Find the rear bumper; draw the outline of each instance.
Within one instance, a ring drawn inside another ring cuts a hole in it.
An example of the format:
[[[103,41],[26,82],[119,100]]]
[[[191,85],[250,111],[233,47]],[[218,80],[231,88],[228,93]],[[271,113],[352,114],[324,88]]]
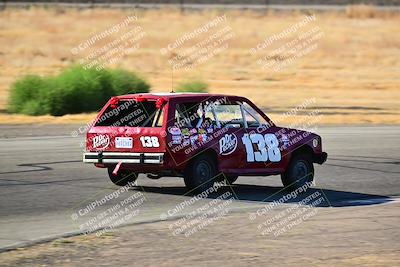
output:
[[[327,159],[328,154],[325,152],[323,152],[319,154],[314,154],[313,158],[313,162],[320,164],[323,164]]]
[[[120,163],[139,164],[162,164],[164,161],[164,153],[135,153],[113,152],[87,152],[83,154],[83,162],[88,163],[97,163],[102,164],[113,163],[117,163],[122,162]]]

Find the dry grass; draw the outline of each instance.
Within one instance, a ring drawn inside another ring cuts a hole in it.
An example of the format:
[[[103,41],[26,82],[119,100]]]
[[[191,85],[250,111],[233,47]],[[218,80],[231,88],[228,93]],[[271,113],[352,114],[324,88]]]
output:
[[[391,15],[390,12],[385,12],[379,11],[373,6],[363,4],[360,4],[356,5],[350,5],[346,7],[346,14],[348,18],[366,19],[367,18],[375,18],[379,17],[381,18],[386,16],[387,15]]]
[[[324,114],[320,123],[375,123],[396,124],[400,123],[400,82],[399,78],[400,60],[400,15],[378,15],[374,10],[350,7],[347,12],[316,14],[317,19],[313,24],[319,26],[324,33],[316,50],[299,59],[288,67],[279,72],[263,70],[257,63],[258,56],[252,56],[248,50],[272,34],[278,33],[302,19],[304,15],[299,12],[287,13],[259,13],[247,11],[226,11],[227,23],[233,30],[235,37],[229,41],[229,48],[190,71],[176,71],[173,75],[173,84],[191,77],[201,78],[210,84],[211,92],[235,94],[248,97],[273,115],[300,104],[307,98],[315,97],[317,101],[313,106]],[[80,59],[71,54],[70,50],[96,33],[100,32],[121,21],[133,11],[127,10],[72,10],[40,9],[18,10],[7,9],[0,12],[0,42],[5,45],[0,46],[0,108],[5,108],[10,84],[20,75],[28,73],[49,74],[54,73]],[[154,91],[170,91],[172,84],[172,72],[168,60],[172,55],[163,56],[159,49],[174,41],[184,33],[189,32],[225,11],[206,11],[181,14],[175,10],[137,10],[138,23],[146,33],[138,51],[126,56],[116,65],[127,69],[141,72],[151,83]],[[19,123],[24,122],[84,122],[94,115],[68,116],[54,120],[48,116],[35,118],[2,114],[0,118],[1,122]],[[265,56],[266,52],[259,54]]]
[[[80,260],[92,260],[89,256],[92,252],[97,250],[99,246],[109,244],[113,238],[112,234],[108,234],[100,237],[93,236],[77,236],[68,238],[56,239],[54,241],[18,249],[7,252],[0,253],[0,261],[2,262],[2,266],[52,266],[46,264],[51,257],[57,254],[57,258],[52,265],[65,266],[64,264],[68,264],[75,265],[71,262],[71,258],[63,259],[59,257],[67,257],[71,254],[75,253],[78,251],[85,251],[86,255]]]

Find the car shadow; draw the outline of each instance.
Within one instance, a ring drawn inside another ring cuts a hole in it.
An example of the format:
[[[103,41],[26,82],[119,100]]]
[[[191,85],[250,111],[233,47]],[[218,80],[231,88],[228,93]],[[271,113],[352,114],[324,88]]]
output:
[[[393,199],[387,196],[361,193],[326,189],[316,188],[310,188],[305,192],[298,194],[294,194],[290,191],[286,190],[282,187],[263,186],[243,184],[236,184],[231,186],[225,185],[219,188],[217,192],[212,193],[207,196],[207,198],[214,199],[227,192],[231,192],[232,196],[237,200],[242,201],[248,201],[264,203],[303,204],[305,203],[310,204],[317,199],[321,198],[321,200],[315,203],[315,207],[341,207],[362,206],[382,204],[393,201]],[[189,198],[197,195],[189,192],[188,193],[185,187],[165,187],[139,186],[133,190],[143,191],[143,192],[163,194],[185,196]]]

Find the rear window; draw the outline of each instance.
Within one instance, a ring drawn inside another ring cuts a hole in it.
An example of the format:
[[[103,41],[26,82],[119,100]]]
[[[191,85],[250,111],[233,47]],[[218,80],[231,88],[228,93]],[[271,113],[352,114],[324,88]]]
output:
[[[161,127],[163,120],[163,107],[157,110],[155,101],[150,101],[138,102],[131,100],[127,101],[119,101],[117,105],[112,108],[110,104],[101,115],[95,125],[95,126],[132,127]]]

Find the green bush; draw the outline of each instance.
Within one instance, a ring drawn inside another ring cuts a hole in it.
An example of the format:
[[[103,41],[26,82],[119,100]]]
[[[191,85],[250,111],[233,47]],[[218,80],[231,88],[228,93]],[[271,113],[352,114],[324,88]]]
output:
[[[176,88],[176,92],[187,92],[206,93],[208,90],[208,84],[202,81],[198,80],[193,80],[195,81],[189,81],[180,83]]]
[[[12,86],[8,106],[8,111],[14,113],[20,113],[30,115],[36,115],[49,114],[57,116],[67,114],[96,111],[101,108],[104,104],[111,96],[139,92],[149,92],[150,86],[146,82],[135,74],[124,70],[112,70],[106,69],[98,71],[93,69],[86,70],[79,66],[74,66],[65,70],[57,76],[44,78],[34,75],[30,75],[23,77],[15,82]]]
[[[111,85],[116,95],[120,95],[138,93],[144,93],[149,92],[150,86],[149,84],[135,74],[131,72],[124,70],[120,69],[110,70],[111,78]]]
[[[112,96],[115,95],[111,86],[111,75],[105,70],[98,71],[93,69],[85,70],[79,67],[73,67],[66,70],[56,77],[49,80],[49,83],[51,88],[47,95],[47,105],[51,115],[63,115],[69,113],[78,113],[94,111],[102,107],[107,100]]]
[[[48,113],[44,109],[40,107],[44,100],[44,95],[46,90],[48,90],[48,84],[46,80],[38,76],[34,75],[27,75],[16,81],[12,86],[9,98],[9,105],[8,110],[13,113],[21,113],[31,115],[40,115]]]

